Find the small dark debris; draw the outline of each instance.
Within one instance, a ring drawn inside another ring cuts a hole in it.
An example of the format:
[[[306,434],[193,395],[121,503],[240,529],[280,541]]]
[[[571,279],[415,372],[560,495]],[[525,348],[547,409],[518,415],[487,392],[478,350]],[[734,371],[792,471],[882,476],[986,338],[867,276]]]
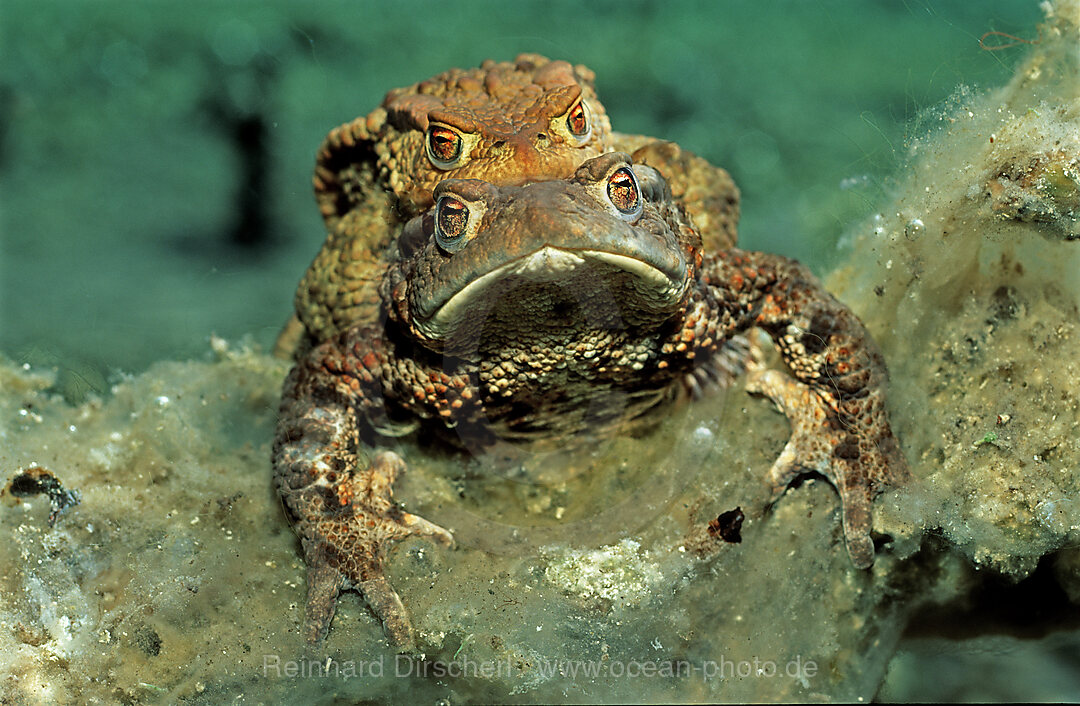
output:
[[[710,521],[708,527],[708,531],[710,535],[715,537],[719,536],[723,541],[730,543],[741,543],[741,527],[744,520],[745,516],[740,507],[736,507],[735,509],[723,512],[716,518]]]
[[[883,285],[878,285],[874,287],[874,291],[875,295],[879,297],[883,296],[885,289]]]
[[[229,512],[237,501],[244,495],[241,491],[227,497],[218,498],[216,502],[222,512]]]
[[[1038,458],[1042,461],[1045,462],[1052,459],[1059,445],[1060,444],[1055,444],[1055,445],[1045,448],[1037,454]]]
[[[28,626],[20,621],[15,626],[14,632],[16,639],[20,642],[34,647],[38,647],[49,641],[49,635],[39,626]]]
[[[162,647],[162,641],[159,635],[153,628],[147,626],[140,629],[135,633],[134,638],[135,645],[146,654],[154,658],[160,654]]]
[[[8,494],[16,498],[28,497],[44,493],[48,495],[51,507],[48,523],[51,528],[59,515],[69,507],[79,504],[82,495],[76,490],[66,490],[52,472],[42,467],[33,466],[14,476],[5,488],[2,494]]]
[[[1016,319],[1023,311],[1024,303],[1016,289],[1010,286],[1000,286],[993,292],[989,309],[992,321],[1004,322]]]

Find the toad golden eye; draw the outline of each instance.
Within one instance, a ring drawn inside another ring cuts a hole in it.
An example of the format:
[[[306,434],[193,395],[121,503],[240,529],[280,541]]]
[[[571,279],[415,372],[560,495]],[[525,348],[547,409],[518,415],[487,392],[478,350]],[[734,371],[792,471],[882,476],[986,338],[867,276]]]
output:
[[[438,202],[435,215],[436,239],[439,245],[451,253],[466,245],[467,239],[461,237],[467,232],[469,221],[469,209],[463,202],[450,196],[444,196]]]
[[[630,168],[623,167],[613,172],[608,180],[607,194],[610,201],[622,214],[635,215],[642,208],[640,193],[636,179]]]
[[[462,154],[463,141],[460,134],[448,128],[433,125],[428,129],[426,139],[428,155],[435,166],[442,168],[451,168]]]
[[[468,220],[468,208],[461,202],[447,196],[440,201],[438,211],[438,225],[445,238],[452,239],[458,237],[465,232]]]
[[[578,102],[568,113],[566,122],[568,130],[572,135],[580,137],[586,135],[589,131],[589,126],[588,117],[583,102]]]

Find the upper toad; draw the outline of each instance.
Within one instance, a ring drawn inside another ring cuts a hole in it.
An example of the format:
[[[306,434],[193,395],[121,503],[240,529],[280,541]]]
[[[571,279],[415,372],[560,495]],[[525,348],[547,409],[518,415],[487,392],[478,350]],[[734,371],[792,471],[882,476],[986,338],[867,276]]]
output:
[[[593,72],[586,67],[524,53],[511,62],[485,61],[478,69],[452,69],[410,86],[390,91],[376,111],[331,130],[318,151],[314,182],[316,197],[328,231],[327,239],[296,290],[296,314],[276,346],[280,355],[293,354],[304,331],[315,341],[326,340],[358,319],[372,316],[378,307],[377,284],[387,263],[380,257],[406,221],[430,205],[434,185],[447,178],[480,178],[497,185],[519,185],[527,182],[569,177],[586,160],[612,150],[633,152],[635,161],[656,165],[671,183],[676,198],[691,212],[710,249],[734,246],[738,209],[738,191],[727,172],[673,144],[641,136],[613,133],[603,106],[596,98]]]

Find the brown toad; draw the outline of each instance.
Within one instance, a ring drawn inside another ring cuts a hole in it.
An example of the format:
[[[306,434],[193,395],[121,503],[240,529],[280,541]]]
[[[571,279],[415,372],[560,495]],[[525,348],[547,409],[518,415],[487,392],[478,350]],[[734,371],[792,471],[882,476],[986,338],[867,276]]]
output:
[[[594,74],[588,68],[524,53],[511,62],[487,62],[472,70],[452,69],[414,85],[390,91],[376,111],[331,130],[318,152],[314,182],[317,200],[330,234],[297,288],[296,314],[279,340],[277,350],[280,356],[293,353],[303,332],[318,343],[331,337],[359,318],[371,316],[378,308],[377,284],[388,262],[380,258],[405,221],[430,206],[434,185],[447,178],[479,178],[497,185],[519,185],[526,182],[569,177],[585,160],[613,150],[633,152],[636,161],[655,165],[668,177],[676,196],[690,211],[711,250],[734,246],[739,194],[727,172],[672,144],[645,137],[613,133],[593,86]]]
[[[781,256],[735,250],[703,253],[700,236],[657,171],[616,152],[586,161],[569,179],[500,187],[478,180],[445,180],[434,189],[434,207],[408,222],[385,257],[389,264],[379,284],[380,315],[357,320],[342,333],[309,349],[299,360],[286,380],[273,456],[277,487],[303,544],[308,573],[307,632],[313,642],[325,636],[339,591],[351,587],[362,592],[397,648],[413,645],[407,613],[383,573],[384,554],[392,541],[414,533],[452,544],[450,532],[395,506],[390,489],[404,462],[393,453],[377,453],[369,465],[360,462],[363,436],[399,433],[405,423],[437,429],[473,444],[494,438],[567,440],[582,431],[613,433],[678,396],[686,377],[708,362],[729,337],[754,326],[770,334],[795,379],[769,373],[758,376],[757,387],[778,401],[792,422],[792,437],[767,477],[777,495],[804,468],[822,472],[839,490],[847,551],[857,567],[873,563],[870,511],[873,494],[904,476],[907,468],[888,424],[884,389],[886,374],[880,353],[859,321],[799,264]]]

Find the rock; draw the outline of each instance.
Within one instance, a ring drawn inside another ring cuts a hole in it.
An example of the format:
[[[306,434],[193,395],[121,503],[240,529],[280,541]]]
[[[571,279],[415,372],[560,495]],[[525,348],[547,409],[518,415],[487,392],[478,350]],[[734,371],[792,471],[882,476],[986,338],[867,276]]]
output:
[[[11,476],[37,463],[83,496],[49,528],[47,496],[29,496],[0,514],[11,540],[0,549],[4,573],[0,644],[7,672],[24,676],[4,682],[1,694],[14,700],[141,701],[154,698],[216,702],[256,690],[270,700],[326,693],[389,700],[404,692],[455,702],[509,697],[533,701],[612,698],[669,700],[854,697],[873,695],[910,607],[896,600],[900,580],[928,583],[886,553],[871,573],[852,569],[839,536],[837,495],[827,483],[810,480],[763,513],[768,490],[760,479],[785,440],[782,417],[738,389],[675,412],[653,433],[601,443],[587,453],[553,452],[522,457],[509,448],[484,461],[436,460],[411,467],[398,497],[458,532],[455,552],[412,540],[393,552],[390,570],[418,629],[423,656],[396,656],[358,595],[344,600],[324,652],[309,654],[300,634],[306,573],[269,481],[269,447],[284,366],[270,357],[222,347],[215,362],[161,363],[114,386],[107,397],[72,406],[56,393],[52,378],[4,363],[2,468]],[[737,544],[710,534],[709,521],[737,506],[748,509]],[[748,428],[758,429],[761,446],[741,443]]]
[[[1007,86],[979,95],[961,86],[947,106],[935,110],[930,130],[911,144],[911,163],[894,199],[873,221],[854,231],[851,260],[830,278],[828,285],[861,316],[884,349],[891,373],[894,422],[918,482],[899,502],[886,504],[881,530],[906,535],[912,528],[941,534],[974,563],[1019,580],[1031,573],[1041,558],[1080,539],[1080,359],[1074,354],[1080,321],[1080,251],[1062,237],[1077,228],[1076,189],[1080,187],[1080,59],[1076,52],[1080,5],[1062,1],[1050,8],[1043,39]],[[1004,195],[1022,192],[1027,206]]]

